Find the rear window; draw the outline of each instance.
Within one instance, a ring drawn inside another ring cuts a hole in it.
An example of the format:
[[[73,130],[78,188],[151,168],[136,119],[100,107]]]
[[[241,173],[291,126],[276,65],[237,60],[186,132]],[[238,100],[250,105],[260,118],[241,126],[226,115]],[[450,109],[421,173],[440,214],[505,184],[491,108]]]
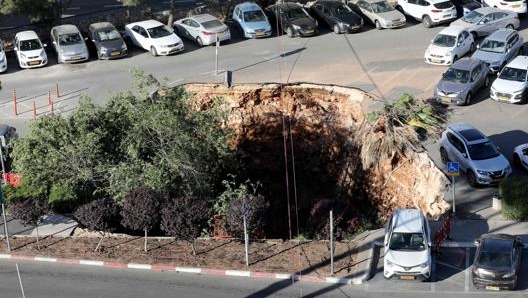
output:
[[[506,2],[517,2],[521,3],[525,1],[523,0],[503,0]]]
[[[447,1],[446,2],[442,2],[434,4],[432,5],[436,8],[441,9],[445,9],[454,7],[452,3],[453,2]]]

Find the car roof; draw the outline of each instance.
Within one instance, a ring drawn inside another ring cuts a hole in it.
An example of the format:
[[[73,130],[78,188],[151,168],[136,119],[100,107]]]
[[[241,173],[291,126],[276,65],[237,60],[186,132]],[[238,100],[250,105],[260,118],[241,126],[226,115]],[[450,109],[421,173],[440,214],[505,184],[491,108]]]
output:
[[[39,38],[35,31],[29,30],[25,31],[23,31],[16,33],[15,37],[18,37],[19,40],[26,40],[39,39]]]
[[[500,28],[495,31],[487,37],[485,39],[495,40],[500,41],[504,41],[512,34],[518,31],[513,29],[507,28]]]
[[[213,20],[215,20],[219,19],[209,14],[198,14],[200,15],[196,15],[189,17],[189,18],[193,19],[200,23],[201,23]]]
[[[507,64],[507,67],[522,69],[528,69],[528,56],[524,56],[520,55],[515,58]]]
[[[507,11],[492,7],[483,7],[475,9],[475,11],[480,13],[483,14],[487,14],[493,12],[504,12],[509,14],[511,12]]]
[[[334,0],[318,0],[314,3],[317,4],[317,3],[329,6],[336,6],[344,4],[340,1]]]
[[[79,33],[79,32],[78,28],[74,25],[70,24],[66,24],[62,25],[59,25],[52,28],[52,30],[58,31],[56,32],[60,34],[75,33]]]
[[[144,20],[146,21],[141,21],[128,24],[127,26],[133,27],[132,26],[138,25],[147,29],[150,28],[157,27],[164,24],[156,20]]]
[[[115,27],[112,23],[108,22],[99,22],[97,23],[93,23],[89,25],[89,28],[93,30],[97,30],[109,28],[115,28]]]
[[[243,11],[250,11],[257,10],[261,10],[260,6],[257,4],[253,2],[242,2],[244,3],[237,4],[236,7],[237,7]]]
[[[452,26],[448,26],[441,30],[438,34],[449,35],[456,36],[461,32],[467,30],[462,26],[458,26],[454,25]]]
[[[481,249],[488,252],[505,252],[511,250],[512,246],[516,239],[516,237],[511,235],[505,234],[485,234],[481,236]]]
[[[398,209],[394,211],[393,219],[394,223],[394,232],[411,233],[422,232],[423,225],[422,218],[423,214],[420,209]]]
[[[451,2],[448,0],[430,0],[427,2],[431,2],[431,4],[434,4],[446,2]]]
[[[268,6],[271,7],[279,7],[283,9],[288,9],[302,7],[300,4],[291,2],[281,2],[283,3],[279,3],[272,5]]]
[[[469,57],[465,57],[455,61],[451,66],[451,68],[459,69],[464,70],[471,70],[476,66],[482,63],[482,61],[481,60]]]
[[[468,144],[475,143],[479,143],[483,141],[488,141],[489,139],[481,132],[476,128],[470,124],[461,122],[457,123],[455,123],[448,125],[448,128],[459,135],[460,136],[465,139]]]

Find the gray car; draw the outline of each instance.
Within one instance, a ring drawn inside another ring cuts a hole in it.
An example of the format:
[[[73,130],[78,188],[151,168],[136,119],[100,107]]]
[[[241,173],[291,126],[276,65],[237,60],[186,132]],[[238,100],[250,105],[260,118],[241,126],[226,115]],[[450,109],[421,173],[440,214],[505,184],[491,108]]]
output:
[[[494,74],[498,72],[511,60],[518,55],[522,54],[524,52],[523,45],[524,41],[523,39],[516,30],[503,28],[496,31],[487,37],[477,46],[477,50],[473,53],[472,58],[479,59],[486,62],[490,70],[490,72]]]
[[[463,58],[456,61],[442,76],[442,78],[437,85],[434,92],[435,99],[439,102],[447,104],[466,105],[470,104],[473,96],[477,93],[480,88],[490,86],[489,70],[485,62],[477,59],[467,58]]]
[[[406,18],[401,12],[397,10],[385,0],[352,0],[347,3],[362,16],[364,20],[369,20],[377,29],[390,28],[396,28],[404,26],[406,23]]]
[[[475,40],[479,37],[486,36],[501,28],[517,29],[520,25],[520,21],[517,13],[507,11],[492,7],[483,7],[471,11],[461,18],[451,23],[451,26],[461,26],[466,28],[473,35]]]
[[[117,30],[114,25],[108,22],[100,22],[91,24],[88,29],[89,38],[93,43],[96,49],[98,59],[111,59],[124,57],[128,55],[128,50],[126,45],[123,39],[120,34]]]
[[[79,62],[88,60],[89,56],[88,50],[84,39],[76,26],[69,24],[52,27],[51,32],[51,39],[58,58],[58,63],[68,63]]]

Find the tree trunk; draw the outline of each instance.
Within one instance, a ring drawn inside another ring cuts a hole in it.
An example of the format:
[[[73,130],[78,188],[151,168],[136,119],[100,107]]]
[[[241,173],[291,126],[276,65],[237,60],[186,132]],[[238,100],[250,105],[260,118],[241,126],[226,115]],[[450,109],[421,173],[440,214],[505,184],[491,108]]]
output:
[[[175,0],[170,0],[170,11],[167,23],[167,27],[168,25],[171,29],[173,26],[175,10]]]
[[[145,232],[144,247],[144,251],[147,252],[147,229],[145,229],[144,232]]]
[[[39,239],[39,232],[38,228],[39,224],[37,222],[36,229],[36,235],[37,245],[37,249],[40,250]]]
[[[102,236],[95,249],[94,252],[97,252],[105,236],[105,234],[106,233],[102,232]]]

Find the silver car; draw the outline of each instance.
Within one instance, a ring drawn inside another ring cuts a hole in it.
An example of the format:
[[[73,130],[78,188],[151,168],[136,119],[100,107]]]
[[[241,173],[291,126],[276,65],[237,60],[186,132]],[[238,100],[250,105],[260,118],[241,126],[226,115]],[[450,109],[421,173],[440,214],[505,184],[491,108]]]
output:
[[[403,27],[406,23],[406,18],[401,12],[397,10],[385,0],[353,0],[348,2],[349,5],[361,15],[363,19],[370,20],[371,23],[374,24],[377,29],[390,28],[394,28]]]
[[[201,14],[175,21],[173,26],[179,36],[184,37],[195,42],[200,46],[204,46],[214,44],[217,40],[221,42],[227,41],[231,39],[231,34],[227,25],[226,25],[217,18],[209,14]]]
[[[89,56],[88,50],[85,41],[78,29],[75,25],[67,24],[53,27],[51,30],[51,40],[58,57],[58,63],[68,63],[79,62],[88,60]]]
[[[464,16],[456,21],[452,22],[450,26],[461,26],[466,28],[473,35],[475,40],[479,37],[486,36],[501,28],[517,29],[520,25],[518,14],[513,12],[506,11],[492,7],[482,7],[469,12]]]
[[[442,78],[437,85],[434,92],[434,96],[438,102],[449,104],[453,103],[459,105],[466,105],[470,104],[473,96],[477,93],[480,88],[489,86],[490,84],[489,71],[487,65],[481,60],[469,58],[463,58],[456,61],[442,76]]]
[[[233,11],[233,19],[243,34],[245,38],[258,38],[271,36],[272,32],[271,26],[265,14],[261,8],[256,3],[250,2],[244,2],[236,5]]]
[[[487,37],[477,46],[477,50],[473,53],[472,58],[479,59],[486,62],[490,70],[490,72],[494,74],[498,72],[511,60],[518,55],[522,54],[524,50],[523,47],[524,40],[523,39],[516,30],[503,28],[496,31]]]

